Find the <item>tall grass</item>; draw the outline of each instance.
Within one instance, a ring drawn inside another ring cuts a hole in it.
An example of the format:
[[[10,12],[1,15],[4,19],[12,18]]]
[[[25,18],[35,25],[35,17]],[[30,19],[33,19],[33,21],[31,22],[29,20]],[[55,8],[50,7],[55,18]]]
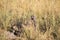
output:
[[[20,33],[21,37],[17,37],[16,40],[20,40],[18,39],[25,40],[60,40],[60,13],[59,9],[60,11],[59,7],[59,3],[60,1],[58,0],[53,1],[55,0],[52,1],[52,0],[51,1],[47,0],[46,1],[42,0],[36,0],[28,1],[30,0],[24,1],[26,0],[22,0],[18,1],[20,0],[16,1],[18,0],[12,1],[13,0],[9,1],[6,1],[8,0],[4,1],[0,0],[1,1],[0,4],[1,5],[0,8],[0,29],[2,30],[3,29],[2,33],[1,30],[0,33],[1,34],[0,37],[1,40],[5,40],[6,39],[7,40],[4,35],[5,34],[2,35],[3,32],[4,34],[4,31],[8,30],[13,24],[18,24],[16,23],[22,22],[23,30],[22,34],[21,35]],[[31,16],[33,15],[34,16],[34,20],[32,22]],[[6,4],[3,4],[4,3]]]

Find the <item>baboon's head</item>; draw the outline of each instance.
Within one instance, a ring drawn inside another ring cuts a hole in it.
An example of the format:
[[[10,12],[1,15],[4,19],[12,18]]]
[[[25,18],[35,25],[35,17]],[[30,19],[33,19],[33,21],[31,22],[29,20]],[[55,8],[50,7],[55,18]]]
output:
[[[35,20],[35,16],[33,15],[31,15],[31,20]]]

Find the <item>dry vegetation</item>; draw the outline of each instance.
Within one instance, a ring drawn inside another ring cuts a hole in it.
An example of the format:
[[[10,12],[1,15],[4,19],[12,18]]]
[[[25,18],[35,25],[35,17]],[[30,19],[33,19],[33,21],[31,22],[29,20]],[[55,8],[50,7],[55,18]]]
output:
[[[60,40],[60,0],[0,0],[0,40]]]

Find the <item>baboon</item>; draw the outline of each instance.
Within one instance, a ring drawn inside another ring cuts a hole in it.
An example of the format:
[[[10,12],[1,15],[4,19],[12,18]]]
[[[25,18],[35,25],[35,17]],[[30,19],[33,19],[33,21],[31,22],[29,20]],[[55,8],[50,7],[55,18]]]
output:
[[[34,15],[31,15],[31,20],[34,20]]]
[[[31,20],[32,20],[35,27],[36,27],[36,23],[35,16],[33,15],[31,15]]]
[[[16,23],[13,23],[10,28],[9,31],[13,33],[14,35],[19,36],[21,35],[19,34],[21,34],[23,29],[21,28],[23,28],[22,23],[23,22],[16,21]]]

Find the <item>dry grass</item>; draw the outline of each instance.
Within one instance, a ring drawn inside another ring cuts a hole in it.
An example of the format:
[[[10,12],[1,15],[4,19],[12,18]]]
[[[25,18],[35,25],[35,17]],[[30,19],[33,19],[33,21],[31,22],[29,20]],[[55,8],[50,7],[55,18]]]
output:
[[[24,31],[21,35],[21,37],[17,37],[16,40],[60,40],[60,7],[59,3],[60,5],[60,0],[0,0],[0,30],[1,28],[0,33],[0,40],[8,40],[10,39],[6,39],[4,35],[6,34],[1,34],[5,32],[4,31],[8,29],[8,28],[12,26],[10,25],[15,23],[16,24],[18,22],[22,22],[23,23],[22,27],[23,25],[23,31]],[[31,19],[31,15],[35,15],[33,16],[35,17],[33,22]]]

